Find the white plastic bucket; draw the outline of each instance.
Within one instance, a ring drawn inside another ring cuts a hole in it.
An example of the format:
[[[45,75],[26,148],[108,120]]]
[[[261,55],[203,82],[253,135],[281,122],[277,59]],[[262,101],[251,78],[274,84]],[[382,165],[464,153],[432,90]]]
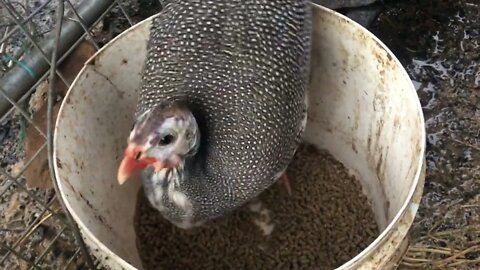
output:
[[[310,90],[310,104],[306,140],[320,148],[329,150],[335,157],[359,176],[365,192],[372,202],[376,220],[382,232],[364,251],[337,269],[390,269],[395,267],[406,246],[406,237],[417,210],[423,188],[424,178],[424,122],[421,107],[414,88],[406,72],[394,55],[375,37],[359,25],[344,16],[322,7],[314,5],[314,40],[312,64],[312,82]],[[62,105],[56,126],[54,142],[56,163],[55,170],[62,198],[78,224],[88,246],[108,269],[142,269],[136,245],[136,238],[133,225],[134,212],[140,181],[130,181],[121,187],[117,184],[116,173],[131,126],[139,88],[151,18],[131,28],[114,39],[89,60],[72,85]]]

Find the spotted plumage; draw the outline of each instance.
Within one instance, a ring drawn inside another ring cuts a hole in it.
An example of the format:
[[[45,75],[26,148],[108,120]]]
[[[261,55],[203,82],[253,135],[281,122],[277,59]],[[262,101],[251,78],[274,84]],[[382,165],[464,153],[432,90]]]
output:
[[[133,130],[130,139],[138,144],[146,144],[154,138],[149,136],[170,113],[157,108],[180,106],[190,112],[198,125],[198,143],[188,149],[189,154],[181,155],[179,166],[155,171],[151,166],[144,170],[143,185],[150,202],[168,219],[179,226],[187,228],[224,214],[238,207],[254,197],[274,183],[289,164],[302,137],[306,119],[306,91],[309,69],[311,18],[310,1],[276,0],[179,0],[169,2],[160,15],[153,20],[143,81],[136,114],[138,128]],[[155,110],[160,111],[159,115],[149,116]],[[148,117],[155,120],[147,121]]]

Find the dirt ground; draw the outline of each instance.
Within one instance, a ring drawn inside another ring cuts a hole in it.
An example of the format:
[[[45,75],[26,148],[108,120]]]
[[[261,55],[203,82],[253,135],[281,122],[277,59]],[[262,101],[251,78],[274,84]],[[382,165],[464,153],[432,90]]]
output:
[[[444,0],[440,1],[408,0],[400,1],[384,0],[385,8],[369,28],[375,34],[394,52],[406,68],[417,89],[425,116],[427,132],[427,175],[423,199],[412,230],[412,243],[402,263],[402,269],[480,269],[480,104],[480,47],[480,2],[473,0]],[[27,198],[26,193],[15,187],[8,187],[6,178],[0,175],[0,237],[10,243],[18,240],[23,228],[32,223],[32,217],[38,217],[40,207]],[[15,114],[0,123],[0,167],[11,172],[18,172],[23,156],[24,124],[21,117]],[[35,259],[38,255],[37,248],[44,250],[62,227],[62,223],[51,218],[24,241],[29,243],[24,253],[26,258]],[[62,241],[55,245],[44,259],[43,266],[50,269],[64,264],[77,251],[68,230],[61,234]],[[118,19],[118,10],[104,20],[99,41],[104,43],[129,26],[124,19]],[[151,15],[154,11],[147,1],[139,1],[141,5],[130,8],[136,21]],[[13,260],[6,264],[0,264],[0,268],[23,269],[23,264]],[[39,191],[39,196],[47,201],[56,200],[51,191]],[[84,269],[84,265],[79,258],[72,269]],[[0,247],[0,258],[7,252]],[[59,207],[53,202],[53,208]]]

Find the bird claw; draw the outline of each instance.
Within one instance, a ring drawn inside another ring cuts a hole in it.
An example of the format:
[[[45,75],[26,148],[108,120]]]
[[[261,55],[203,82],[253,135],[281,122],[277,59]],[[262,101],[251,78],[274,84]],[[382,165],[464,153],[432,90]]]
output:
[[[283,173],[278,182],[279,184],[283,185],[286,190],[288,195],[291,196],[292,194],[291,187],[289,183],[289,179],[286,173]]]

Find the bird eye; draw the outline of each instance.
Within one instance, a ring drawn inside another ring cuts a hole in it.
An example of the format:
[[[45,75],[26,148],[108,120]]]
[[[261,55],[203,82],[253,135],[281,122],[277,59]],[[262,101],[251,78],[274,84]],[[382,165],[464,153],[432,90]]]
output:
[[[168,135],[163,135],[160,140],[159,145],[164,146],[170,144],[175,140],[175,136],[171,134],[166,134]]]

